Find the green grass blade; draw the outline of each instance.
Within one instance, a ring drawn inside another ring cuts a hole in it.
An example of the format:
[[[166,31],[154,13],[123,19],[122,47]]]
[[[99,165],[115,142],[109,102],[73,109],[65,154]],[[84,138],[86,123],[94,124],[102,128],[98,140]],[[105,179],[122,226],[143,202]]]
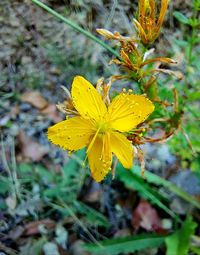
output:
[[[118,53],[112,48],[103,41],[88,31],[87,31],[72,21],[58,13],[49,7],[45,4],[38,0],[30,0],[34,3],[45,10],[49,13],[51,14],[68,25],[75,30],[81,33],[90,39],[97,43],[103,47],[111,53],[117,57],[120,57]]]
[[[73,204],[79,214],[83,215],[86,221],[87,222],[88,222],[94,226],[98,226],[109,227],[110,224],[106,217],[103,214],[89,206],[81,202],[76,200]]]
[[[131,171],[124,170],[122,166],[118,165],[118,171],[117,169],[119,179],[124,183],[126,187],[133,190],[138,191],[141,196],[146,199],[150,201],[151,201],[151,203],[155,204],[163,210],[172,217],[180,221],[177,215],[165,205],[162,201],[164,198],[143,179],[135,174]]]
[[[200,209],[200,203],[193,197],[174,184],[169,181],[166,180],[148,171],[145,171],[145,175],[146,179],[147,182],[152,183],[158,185],[164,186],[165,187],[175,194],[180,197],[184,200],[191,204],[195,207],[199,209]],[[139,166],[134,166],[132,170],[131,171],[135,174],[139,176],[141,176],[141,171]]]
[[[145,235],[141,235],[131,236],[127,237],[110,239],[99,242],[99,244],[84,244],[83,247],[86,250],[92,253],[92,254],[113,255],[122,254],[120,253],[126,254],[130,252],[133,252],[147,249],[156,248],[160,247],[164,241],[165,237],[159,235],[151,234]]]

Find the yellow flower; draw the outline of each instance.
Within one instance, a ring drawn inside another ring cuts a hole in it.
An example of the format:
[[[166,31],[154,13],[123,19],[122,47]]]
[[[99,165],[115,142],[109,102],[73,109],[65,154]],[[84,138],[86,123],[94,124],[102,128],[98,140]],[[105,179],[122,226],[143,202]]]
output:
[[[165,15],[168,6],[169,0],[161,0],[161,6],[160,13],[159,17],[157,17],[156,10],[156,5],[155,0],[139,0],[139,5],[138,20],[134,19],[134,23],[139,33],[141,39],[144,44],[148,44],[152,43],[158,38]]]
[[[131,143],[123,133],[131,130],[144,121],[154,109],[152,102],[144,96],[122,93],[114,98],[111,104],[107,107],[101,96],[89,81],[80,76],[74,78],[71,91],[73,104],[79,115],[60,122],[48,129],[48,137],[51,142],[61,147],[70,151],[75,151],[87,146],[87,155],[92,175],[95,180],[99,182],[104,178],[111,169],[112,163],[112,153],[116,155],[116,156],[125,168],[131,168],[133,159],[133,149]]]

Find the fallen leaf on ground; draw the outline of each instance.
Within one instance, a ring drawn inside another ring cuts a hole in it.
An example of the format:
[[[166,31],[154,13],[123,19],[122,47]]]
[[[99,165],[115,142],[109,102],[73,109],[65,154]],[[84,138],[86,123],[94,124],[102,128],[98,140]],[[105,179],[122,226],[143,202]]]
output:
[[[161,220],[157,212],[150,204],[150,203],[142,199],[136,208],[133,213],[132,224],[134,228],[136,231],[141,227],[146,230],[149,231],[162,232],[162,225]]]
[[[84,201],[92,203],[97,202],[100,200],[101,194],[102,193],[101,186],[100,187],[99,183],[93,182],[92,183],[88,191],[84,194],[84,198],[83,199]]]
[[[62,119],[57,110],[57,109],[56,105],[52,104],[50,104],[39,112],[41,112],[41,113],[46,115],[55,123],[62,121]]]
[[[48,149],[44,146],[35,141],[31,138],[26,135],[23,131],[20,131],[19,136],[19,143],[21,146],[20,145],[22,155],[23,157],[30,160],[34,162],[40,161],[43,157],[45,155],[48,153]]]
[[[55,223],[53,220],[47,219],[43,219],[45,220],[36,221],[28,223],[25,227],[24,233],[23,234],[27,236],[35,235],[40,233],[41,231],[41,226],[45,227],[45,229],[49,230],[54,228],[56,224]]]
[[[48,106],[48,102],[47,101],[40,93],[41,92],[35,91],[29,91],[31,92],[26,92],[22,94],[21,99],[24,102],[26,102],[32,105],[38,109],[43,109]]]

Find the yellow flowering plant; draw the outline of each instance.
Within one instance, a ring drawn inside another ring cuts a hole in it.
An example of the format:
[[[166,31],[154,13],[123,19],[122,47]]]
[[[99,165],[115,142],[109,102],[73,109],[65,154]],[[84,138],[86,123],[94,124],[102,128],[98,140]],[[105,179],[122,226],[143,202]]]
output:
[[[146,120],[149,115],[153,112],[154,106],[151,101],[142,95],[136,95],[123,92],[114,98],[110,104],[106,105],[101,96],[89,81],[80,76],[74,78],[71,91],[73,104],[77,112],[76,115],[53,126],[48,129],[48,137],[54,144],[58,145],[67,150],[72,151],[78,150],[84,147],[87,147],[87,155],[92,175],[97,182],[101,181],[111,169],[112,163],[112,153],[115,154],[124,167],[130,169],[132,165],[133,157],[133,148],[130,141],[127,138],[127,133]]]
[[[158,38],[169,1],[161,0],[161,6],[159,18],[157,17],[155,0],[139,0],[138,18],[133,20],[136,27],[136,34],[128,36],[123,36],[118,32],[111,32],[105,29],[97,29],[97,32],[102,35],[107,39],[117,41],[119,49],[119,54],[114,54],[118,57],[111,60],[110,64],[114,63],[120,67],[119,74],[111,76],[109,84],[105,84],[103,78],[98,80],[96,88],[87,80],[81,76],[76,76],[73,80],[70,99],[67,101],[67,105],[63,104],[58,104],[58,108],[67,114],[67,119],[53,126],[48,129],[48,138],[52,143],[72,152],[80,149],[86,147],[86,153],[92,176],[96,182],[100,182],[112,170],[114,177],[115,164],[113,164],[113,154],[121,162],[124,168],[130,169],[133,161],[133,145],[136,150],[138,158],[141,164],[142,174],[144,174],[145,165],[142,151],[140,145],[149,142],[153,143],[163,141],[169,138],[180,127],[181,119],[183,112],[179,109],[178,102],[178,95],[175,89],[171,90],[174,101],[162,100],[159,95],[159,89],[157,81],[160,73],[172,75],[179,79],[183,78],[180,72],[169,69],[160,68],[160,64],[177,64],[172,58],[156,56],[149,58],[154,53],[154,49],[150,48],[152,43]],[[123,88],[114,98],[111,96],[110,89],[112,83],[118,79],[123,86],[123,80],[127,80],[139,89],[139,94],[132,93],[132,90]],[[156,134],[157,130],[161,136]],[[151,114],[151,118],[147,118]]]

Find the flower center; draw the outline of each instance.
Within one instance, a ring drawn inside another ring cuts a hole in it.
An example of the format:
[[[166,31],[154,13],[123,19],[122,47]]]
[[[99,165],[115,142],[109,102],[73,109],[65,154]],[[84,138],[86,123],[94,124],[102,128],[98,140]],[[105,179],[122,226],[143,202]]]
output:
[[[99,129],[99,134],[104,134],[109,128],[109,124],[106,122],[101,122],[97,124],[97,129]]]

